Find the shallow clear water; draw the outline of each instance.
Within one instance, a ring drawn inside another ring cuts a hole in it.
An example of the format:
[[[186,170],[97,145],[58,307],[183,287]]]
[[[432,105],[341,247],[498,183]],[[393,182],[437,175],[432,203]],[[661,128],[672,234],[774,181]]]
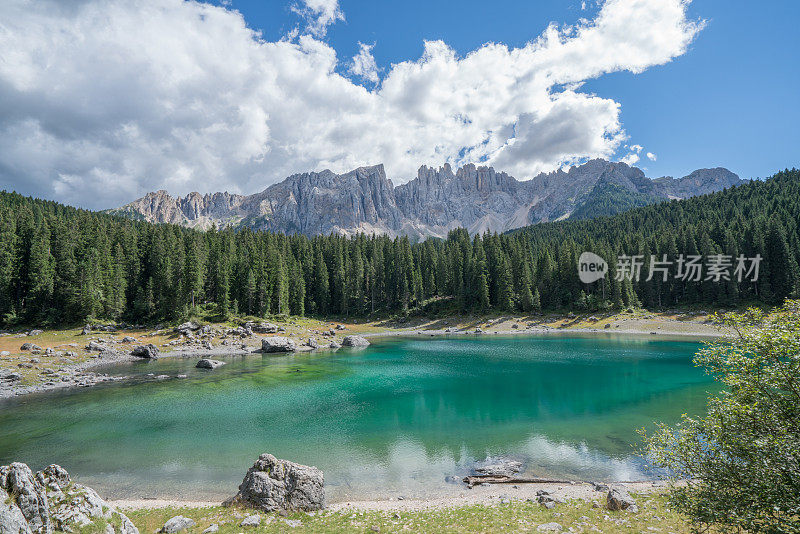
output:
[[[590,337],[468,337],[382,340],[367,349],[284,356],[257,355],[227,359],[228,365],[210,372],[193,368],[196,359],[166,359],[108,368],[105,372],[137,376],[131,383],[37,395],[0,404],[0,464],[21,460],[38,469],[50,463],[61,463],[73,476],[111,498],[164,497],[198,500],[223,498],[234,493],[246,470],[262,451],[323,469],[329,500],[441,494],[462,489],[444,482],[445,476],[466,474],[476,462],[492,455],[507,455],[524,461],[527,474],[581,479],[632,480],[652,477],[635,452],[636,430],[657,420],[674,421],[681,413],[702,411],[708,391],[715,390],[710,378],[690,363],[699,343],[603,335]],[[147,373],[170,375],[170,379],[156,380]]]

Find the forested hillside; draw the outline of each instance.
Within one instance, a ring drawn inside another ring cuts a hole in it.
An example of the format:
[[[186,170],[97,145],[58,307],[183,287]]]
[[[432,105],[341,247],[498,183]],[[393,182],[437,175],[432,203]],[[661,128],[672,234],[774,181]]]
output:
[[[471,239],[465,230],[452,231],[446,239],[413,244],[406,238],[321,236],[312,238],[243,230],[201,232],[170,225],[156,225],[77,209],[10,193],[0,193],[0,315],[4,323],[77,323],[91,319],[123,319],[136,322],[180,319],[193,313],[193,306],[214,302],[220,315],[236,312],[262,316],[270,314],[361,316],[376,312],[402,312],[432,299],[445,299],[453,308],[475,310],[598,309],[633,305],[668,306],[687,304],[732,305],[744,299],[776,303],[797,292],[800,257],[800,171],[783,171],[765,182],[754,182],[710,195],[638,208],[612,217],[542,224],[504,235],[488,234]],[[649,281],[615,277],[615,258],[622,254],[646,257],[642,273],[646,276],[651,254],[675,262],[680,255],[714,255],[762,257],[758,280],[683,280],[673,277],[664,283],[659,275]],[[597,253],[608,261],[611,271],[605,279],[587,285],[580,282],[577,269],[578,256],[585,250]]]
[[[612,182],[603,182],[597,184],[583,203],[568,217],[574,220],[614,215],[635,208],[663,201],[665,199],[646,194],[628,190],[619,185]]]

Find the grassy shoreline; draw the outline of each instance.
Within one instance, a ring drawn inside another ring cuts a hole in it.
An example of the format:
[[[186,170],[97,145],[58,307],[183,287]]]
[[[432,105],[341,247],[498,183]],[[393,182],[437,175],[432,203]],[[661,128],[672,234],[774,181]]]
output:
[[[640,506],[638,512],[608,511],[602,498],[591,500],[579,498],[570,499],[549,509],[534,501],[512,497],[495,499],[492,503],[458,503],[448,506],[430,506],[408,509],[393,503],[381,507],[335,506],[320,512],[279,514],[258,512],[253,510],[218,506],[187,506],[178,504],[164,507],[138,508],[119,507],[134,522],[141,532],[156,532],[169,518],[180,515],[193,519],[196,524],[189,532],[201,532],[212,525],[217,525],[221,534],[242,532],[245,528],[240,525],[242,519],[252,514],[259,514],[262,523],[257,527],[247,527],[246,531],[259,532],[432,532],[535,532],[552,531],[623,533],[658,532],[689,533],[687,521],[667,506],[666,499],[662,493],[633,493]]]

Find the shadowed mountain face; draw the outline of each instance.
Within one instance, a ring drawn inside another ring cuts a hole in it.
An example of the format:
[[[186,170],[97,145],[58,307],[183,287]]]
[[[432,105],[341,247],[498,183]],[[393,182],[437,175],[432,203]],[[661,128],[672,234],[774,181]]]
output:
[[[192,193],[182,198],[173,198],[165,191],[150,192],[142,198],[109,212],[151,222],[170,223],[199,228],[241,226],[286,233],[325,234],[383,233],[421,238],[433,236],[444,237],[452,228],[465,227],[473,234],[488,230],[501,232],[535,223],[567,218],[573,215],[583,218],[611,214],[643,204],[710,193],[743,183],[738,176],[724,168],[700,169],[683,178],[665,177],[651,180],[640,169],[623,164],[596,159],[579,166],[540,175],[528,181],[520,181],[490,167],[465,166],[454,172],[448,164],[438,169],[421,166],[417,178],[396,187],[386,177],[383,165],[362,167],[341,175],[328,171],[297,174],[256,194],[247,196],[225,193],[206,194]]]

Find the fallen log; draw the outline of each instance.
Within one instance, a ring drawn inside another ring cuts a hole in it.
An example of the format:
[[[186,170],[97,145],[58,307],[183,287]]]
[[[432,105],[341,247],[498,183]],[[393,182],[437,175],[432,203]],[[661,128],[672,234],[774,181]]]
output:
[[[485,483],[492,484],[517,483],[546,483],[571,484],[573,481],[532,477],[522,477],[502,475],[472,475],[464,478],[463,482],[467,484],[468,488],[471,489],[476,485]]]

